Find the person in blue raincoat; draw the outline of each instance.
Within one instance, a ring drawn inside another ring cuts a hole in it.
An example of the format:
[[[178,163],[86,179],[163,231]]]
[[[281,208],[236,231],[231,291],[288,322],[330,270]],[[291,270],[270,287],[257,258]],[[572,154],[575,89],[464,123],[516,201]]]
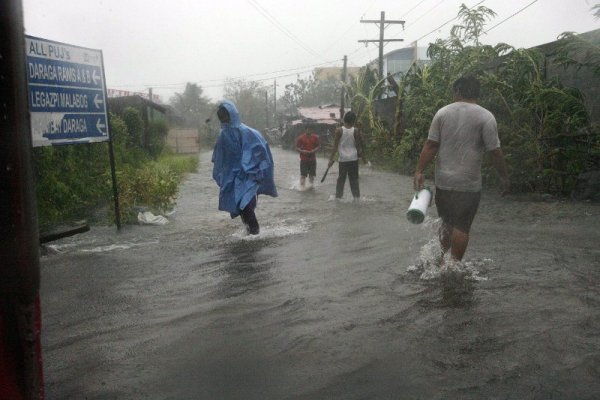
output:
[[[258,234],[260,229],[255,213],[258,194],[264,194],[274,197],[278,196],[274,180],[274,164],[269,145],[258,131],[242,123],[237,109],[233,102],[225,100],[218,105],[217,115],[221,124],[221,129],[214,148],[212,157],[213,167],[213,177],[220,189],[218,210],[229,212],[233,219],[240,215],[248,233],[254,235]]]

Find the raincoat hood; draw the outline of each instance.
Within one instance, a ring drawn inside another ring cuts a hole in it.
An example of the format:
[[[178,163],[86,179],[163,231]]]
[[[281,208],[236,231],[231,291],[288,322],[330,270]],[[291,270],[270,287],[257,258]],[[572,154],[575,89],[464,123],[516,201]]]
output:
[[[239,128],[241,124],[240,114],[236,107],[234,103],[228,100],[224,100],[219,103],[219,107],[223,106],[228,112],[230,117],[230,122],[226,123],[221,123],[221,127],[223,128],[223,125],[228,125],[232,127]]]

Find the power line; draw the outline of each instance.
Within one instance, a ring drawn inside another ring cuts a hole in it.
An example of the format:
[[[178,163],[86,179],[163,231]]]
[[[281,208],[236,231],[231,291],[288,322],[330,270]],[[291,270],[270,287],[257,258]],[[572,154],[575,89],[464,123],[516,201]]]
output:
[[[400,17],[403,18],[406,16],[415,9],[427,0],[421,0],[418,4],[414,6],[404,14]]]
[[[340,35],[323,51],[326,52],[332,47],[341,39],[346,36],[347,33],[356,28],[353,23],[351,24],[350,24],[349,28]],[[371,9],[375,2],[375,0],[373,0],[365,11],[361,14],[361,18]]]
[[[441,0],[436,3],[436,4],[414,20],[407,24],[406,28],[412,27],[414,24],[424,17],[430,14],[431,12],[442,4],[444,0]],[[419,3],[420,4],[423,2]],[[393,36],[396,37],[398,36]]]
[[[309,72],[320,66],[332,64],[341,61],[341,59],[316,64],[293,68],[274,71],[247,75],[234,77],[228,77],[224,78],[198,81],[193,82],[205,88],[218,87],[223,85],[221,84],[211,86],[210,83],[217,82],[223,82],[229,79],[236,80],[242,80],[257,76],[266,75],[271,75],[267,77],[253,80],[257,82],[266,81],[274,79],[292,76],[298,74]],[[114,87],[142,87],[165,88],[184,85],[190,81],[186,82],[161,84],[132,84],[110,85]],[[296,71],[292,73],[281,75],[272,75],[275,74],[286,73],[292,71]]]
[[[296,36],[291,32],[274,17],[270,14],[268,10],[263,7],[255,0],[248,0],[248,3],[254,8],[268,21],[279,30],[295,42],[306,51],[311,54],[321,59],[321,56],[306,45]]]
[[[485,33],[489,32],[490,31],[500,25],[523,11],[538,1],[539,0],[535,0],[533,1],[524,7],[508,17],[501,21],[484,32]]]
[[[415,41],[419,41],[424,38],[437,31],[449,23],[457,19],[458,18],[458,14],[457,16],[447,21],[443,24],[436,28],[430,32],[426,34],[415,40]],[[469,10],[479,5],[485,1],[487,0],[481,0],[476,4],[469,8]],[[536,1],[538,0],[534,0]]]
[[[424,17],[430,14],[431,12],[432,11],[438,7],[439,7],[444,0],[441,0],[437,3],[427,11],[418,17],[409,24],[410,27]]]

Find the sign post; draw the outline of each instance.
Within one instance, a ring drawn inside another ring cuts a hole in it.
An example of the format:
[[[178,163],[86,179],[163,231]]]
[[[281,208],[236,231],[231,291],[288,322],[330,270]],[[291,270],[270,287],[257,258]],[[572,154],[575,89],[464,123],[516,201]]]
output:
[[[28,99],[31,122],[32,146],[37,147],[51,145],[61,145],[82,143],[109,142],[109,151],[115,203],[116,224],[120,230],[120,214],[112,143],[109,133],[106,90],[102,51],[62,43],[34,37],[25,36],[26,71],[28,84]]]

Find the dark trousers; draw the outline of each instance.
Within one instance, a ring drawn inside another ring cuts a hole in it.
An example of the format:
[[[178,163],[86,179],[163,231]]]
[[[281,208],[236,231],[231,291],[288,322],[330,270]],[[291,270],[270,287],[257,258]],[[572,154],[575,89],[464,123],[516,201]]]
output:
[[[259,233],[259,224],[256,217],[255,213],[255,209],[257,204],[257,198],[255,195],[253,198],[241,212],[240,216],[242,221],[246,226],[247,232],[250,234],[255,235]]]
[[[336,186],[336,198],[342,198],[343,196],[344,188],[347,175],[348,177],[351,191],[354,198],[360,198],[360,193],[358,177],[359,165],[359,161],[339,162],[339,173]]]

